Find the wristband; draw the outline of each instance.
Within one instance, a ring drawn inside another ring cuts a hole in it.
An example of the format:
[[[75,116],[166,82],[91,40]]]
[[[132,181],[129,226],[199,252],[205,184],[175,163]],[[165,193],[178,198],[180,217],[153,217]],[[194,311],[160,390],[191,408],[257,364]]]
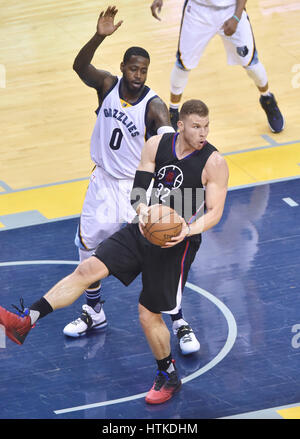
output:
[[[135,176],[133,186],[131,193],[131,204],[135,209],[138,205],[138,204],[142,203],[147,205],[148,204],[147,199],[147,190],[149,187],[154,174],[152,172],[144,171],[137,170]]]
[[[239,24],[240,20],[236,15],[233,15],[233,17]]]

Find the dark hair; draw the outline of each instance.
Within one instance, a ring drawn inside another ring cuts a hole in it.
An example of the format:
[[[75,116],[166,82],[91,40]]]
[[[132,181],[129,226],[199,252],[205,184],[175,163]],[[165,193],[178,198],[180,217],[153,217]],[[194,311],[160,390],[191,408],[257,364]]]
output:
[[[130,60],[131,56],[140,56],[145,58],[149,60],[150,63],[150,56],[148,52],[144,49],[140,47],[134,47],[136,46],[128,48],[124,54],[123,59],[124,64],[125,64]]]
[[[187,116],[191,114],[196,114],[200,116],[200,117],[204,117],[208,116],[209,112],[209,110],[205,103],[200,100],[194,99],[185,102],[182,106],[180,110],[179,119],[181,119],[185,116]]]

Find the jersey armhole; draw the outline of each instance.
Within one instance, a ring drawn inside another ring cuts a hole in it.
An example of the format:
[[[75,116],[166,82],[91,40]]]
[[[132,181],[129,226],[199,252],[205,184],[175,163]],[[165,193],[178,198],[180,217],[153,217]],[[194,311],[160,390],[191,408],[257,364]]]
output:
[[[104,100],[110,92],[111,92],[118,82],[118,77],[116,76],[115,75],[113,83],[109,89],[105,92],[101,100],[100,91],[101,90],[97,90],[98,102],[99,103],[98,107],[95,111],[96,114],[98,115],[100,109]]]

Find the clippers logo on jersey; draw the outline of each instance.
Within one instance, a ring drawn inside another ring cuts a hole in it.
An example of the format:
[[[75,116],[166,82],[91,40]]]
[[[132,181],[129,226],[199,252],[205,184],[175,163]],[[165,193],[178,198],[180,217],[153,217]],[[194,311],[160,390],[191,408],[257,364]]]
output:
[[[127,115],[123,112],[117,109],[108,108],[104,108],[103,111],[104,115],[108,118],[110,117],[114,118],[120,122],[125,126],[132,137],[138,136],[139,135],[139,131],[138,131],[136,126],[133,121],[129,119]]]
[[[168,165],[159,169],[156,175],[156,179],[158,182],[156,190],[154,194],[162,203],[166,203],[169,198],[183,183],[183,174],[182,170],[178,167],[174,165]]]
[[[162,168],[157,172],[157,176],[158,180],[160,180],[163,185],[168,187],[170,189],[176,189],[180,187],[182,185],[183,181],[183,175],[182,170],[178,167],[174,165],[167,165]]]

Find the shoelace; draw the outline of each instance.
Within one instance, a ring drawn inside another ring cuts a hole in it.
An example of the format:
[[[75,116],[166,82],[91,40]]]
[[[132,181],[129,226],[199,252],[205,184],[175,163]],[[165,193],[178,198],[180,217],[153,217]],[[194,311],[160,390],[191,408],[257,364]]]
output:
[[[181,339],[183,343],[189,342],[192,341],[191,333],[189,334],[184,335]]]
[[[28,316],[30,311],[27,307],[26,309],[24,305],[24,300],[21,296],[20,300],[20,304],[21,308],[20,310],[16,305],[12,304],[12,305],[17,311],[18,316],[23,317],[21,318]]]
[[[80,324],[81,321],[84,321],[87,325],[87,321],[91,318],[92,318],[88,312],[89,311],[83,310],[81,313],[80,317],[73,321],[73,324],[76,325]],[[99,303],[102,305],[105,303],[105,300],[101,300]],[[101,310],[102,306],[101,307],[99,313]],[[82,320],[82,316],[84,317]]]
[[[267,103],[267,109],[271,116],[275,118],[277,118],[279,115],[279,109],[276,102],[274,98],[271,98]]]
[[[159,370],[157,370],[156,375],[154,388],[156,389],[154,390],[159,390],[165,382],[167,380],[168,382],[169,378],[169,374],[166,372]]]

